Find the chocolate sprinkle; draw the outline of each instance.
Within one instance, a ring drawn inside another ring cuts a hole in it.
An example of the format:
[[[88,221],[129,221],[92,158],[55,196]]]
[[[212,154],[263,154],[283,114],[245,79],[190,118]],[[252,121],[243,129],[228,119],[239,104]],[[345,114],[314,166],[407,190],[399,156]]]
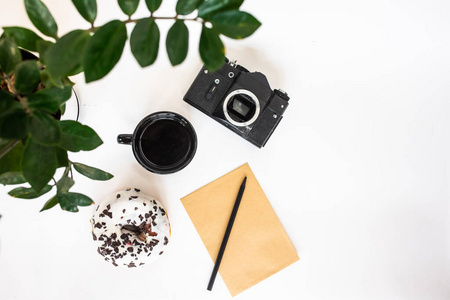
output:
[[[140,192],[140,189],[135,188],[133,189],[137,192]]]
[[[164,238],[164,245],[167,245],[169,241],[166,235]]]
[[[160,210],[163,217],[166,213],[164,209],[160,207]]]
[[[161,255],[163,254],[163,251],[162,251],[158,254]]]
[[[117,199],[121,197],[120,193],[119,195],[118,193],[116,196]]]

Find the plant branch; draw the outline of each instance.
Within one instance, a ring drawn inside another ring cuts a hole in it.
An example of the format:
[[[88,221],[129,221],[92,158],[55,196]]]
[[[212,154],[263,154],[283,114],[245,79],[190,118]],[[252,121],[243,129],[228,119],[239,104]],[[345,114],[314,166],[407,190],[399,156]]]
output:
[[[66,167],[62,176],[62,177],[66,177],[69,173],[69,172],[71,169],[70,165]]]
[[[189,21],[193,21],[201,23],[204,23],[204,21],[198,17],[192,18],[183,18],[178,15],[172,16],[174,17],[154,16],[152,14],[149,18],[156,20],[176,20]],[[142,20],[147,18],[133,19],[132,20],[131,16],[126,20],[121,21],[125,24],[132,23],[136,23]],[[91,27],[89,30],[91,32],[95,32],[100,27],[95,27],[93,23],[92,22]]]
[[[10,141],[1,151],[0,154],[0,158],[1,158],[5,155],[12,149],[21,141],[19,140],[12,140],[14,141]]]
[[[31,114],[31,111],[26,100],[26,97],[21,96],[19,92],[16,89],[14,85],[11,80],[11,78],[2,71],[0,71],[1,79],[3,79],[6,83],[9,89],[15,96],[17,98],[27,114]]]

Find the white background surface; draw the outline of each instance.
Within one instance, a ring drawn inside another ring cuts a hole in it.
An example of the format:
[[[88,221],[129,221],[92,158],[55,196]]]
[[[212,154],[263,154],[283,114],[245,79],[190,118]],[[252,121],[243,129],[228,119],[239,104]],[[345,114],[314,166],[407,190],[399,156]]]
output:
[[[49,196],[33,200],[13,199],[6,194],[12,187],[0,187],[0,299],[231,299],[222,279],[218,276],[212,293],[206,290],[213,264],[181,203],[180,198],[246,162],[250,165],[297,250],[301,260],[239,295],[234,299],[450,299],[450,209],[449,204],[450,100],[450,2],[442,0],[292,1],[247,0],[242,7],[264,23],[253,36],[240,42],[224,38],[227,54],[249,69],[266,74],[273,88],[283,88],[292,99],[284,118],[264,149],[258,149],[185,103],[182,98],[201,66],[197,48],[200,24],[189,24],[191,35],[190,51],[186,61],[178,67],[170,67],[162,39],[157,63],[142,70],[134,60],[127,45],[122,58],[112,73],[100,81],[86,85],[82,76],[74,77],[82,105],[80,121],[94,128],[105,143],[93,152],[71,154],[70,159],[107,170],[116,176],[108,182],[94,182],[76,174],[74,191],[86,193],[98,202],[111,193],[133,185],[157,197],[166,206],[172,225],[172,246],[155,264],[139,270],[115,268],[100,258],[91,239],[89,220],[93,207],[84,208],[75,215],[56,208],[42,213],[38,212]],[[185,116],[195,127],[199,141],[197,153],[190,165],[179,173],[164,176],[147,173],[135,160],[130,147],[116,144],[117,133],[131,133],[142,117],[159,110],[172,110]],[[58,22],[60,35],[77,28],[89,28],[68,0],[45,0]],[[0,0],[0,25],[17,25],[33,28],[25,13],[22,1]],[[98,25],[115,18],[125,19],[115,1],[99,0]],[[172,15],[175,2],[166,0],[159,15]],[[161,36],[165,37],[171,21],[159,21]],[[148,15],[142,0],[136,17]]]

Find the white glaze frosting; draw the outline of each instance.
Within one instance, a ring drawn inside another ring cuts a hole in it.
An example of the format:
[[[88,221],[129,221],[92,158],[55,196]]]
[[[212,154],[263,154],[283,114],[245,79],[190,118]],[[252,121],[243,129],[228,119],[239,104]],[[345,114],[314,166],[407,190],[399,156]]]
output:
[[[139,189],[134,188],[112,194],[98,205],[91,221],[93,238],[98,247],[97,251],[101,255],[115,266],[121,266],[130,268],[143,266],[150,263],[159,257],[165,250],[169,243],[170,237],[170,224],[165,210],[161,203],[152,197],[141,193]]]

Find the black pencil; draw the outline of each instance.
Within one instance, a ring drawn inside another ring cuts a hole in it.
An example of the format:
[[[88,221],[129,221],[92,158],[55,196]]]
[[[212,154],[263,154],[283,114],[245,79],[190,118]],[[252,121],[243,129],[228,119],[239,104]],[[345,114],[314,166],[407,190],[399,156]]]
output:
[[[211,276],[207,289],[211,291],[218,271],[224,252],[227,244],[238,209],[244,192],[246,183],[247,177],[245,177],[240,187],[234,206],[227,226],[218,255],[216,259],[214,267]]]

